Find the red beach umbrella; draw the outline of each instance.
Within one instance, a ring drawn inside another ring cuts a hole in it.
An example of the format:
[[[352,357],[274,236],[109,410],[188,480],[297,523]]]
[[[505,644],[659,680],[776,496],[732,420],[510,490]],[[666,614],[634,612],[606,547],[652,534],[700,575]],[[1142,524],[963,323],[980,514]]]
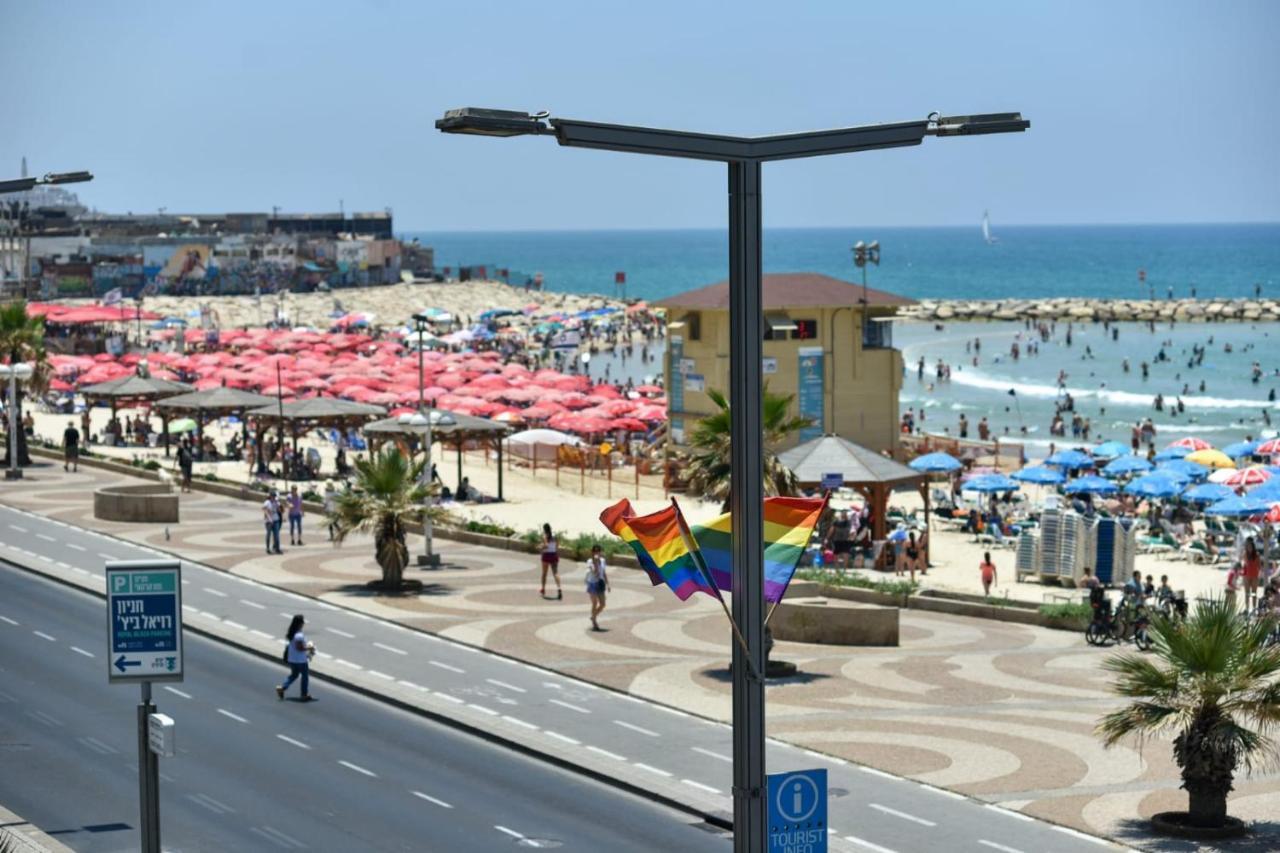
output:
[[[1169,448],[1176,447],[1183,447],[1188,448],[1194,452],[1199,450],[1212,449],[1212,444],[1202,439],[1195,437],[1185,437],[1172,442],[1168,446]]]
[[[1264,467],[1259,466],[1236,470],[1221,484],[1237,488],[1255,486],[1267,482],[1272,476],[1272,472]]]
[[[1269,456],[1280,455],[1280,438],[1269,440],[1260,445],[1255,449],[1254,453],[1258,455],[1264,455]]]

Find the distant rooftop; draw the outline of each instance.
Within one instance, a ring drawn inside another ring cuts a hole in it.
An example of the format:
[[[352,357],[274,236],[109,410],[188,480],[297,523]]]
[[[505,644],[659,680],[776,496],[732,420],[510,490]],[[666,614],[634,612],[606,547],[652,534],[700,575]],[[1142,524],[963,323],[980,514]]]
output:
[[[836,307],[857,305],[864,295],[862,285],[818,273],[772,273],[763,275],[763,306],[765,310],[796,308]],[[659,307],[711,310],[729,310],[729,281],[722,281],[655,302]],[[894,307],[915,304],[915,300],[881,290],[866,288],[865,294],[868,304],[875,307]]]

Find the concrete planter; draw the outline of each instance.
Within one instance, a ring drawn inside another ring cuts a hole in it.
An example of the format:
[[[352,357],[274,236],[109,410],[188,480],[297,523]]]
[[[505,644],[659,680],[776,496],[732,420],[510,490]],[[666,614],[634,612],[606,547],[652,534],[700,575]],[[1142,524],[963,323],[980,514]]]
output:
[[[94,516],[99,519],[119,522],[142,523],[170,523],[175,524],[179,522],[179,496],[166,485],[154,485],[149,484],[107,487],[94,492]]]
[[[777,606],[770,623],[774,637],[779,640],[809,643],[855,646],[897,646],[899,642],[899,609],[895,607],[883,607],[826,598],[793,598],[789,596]]]

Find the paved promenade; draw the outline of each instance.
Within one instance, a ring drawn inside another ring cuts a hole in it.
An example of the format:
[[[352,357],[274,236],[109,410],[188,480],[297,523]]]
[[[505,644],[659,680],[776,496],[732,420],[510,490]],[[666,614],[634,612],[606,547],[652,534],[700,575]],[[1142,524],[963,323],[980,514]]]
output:
[[[779,642],[773,656],[798,662],[802,674],[769,687],[769,734],[776,738],[1135,846],[1145,846],[1133,818],[1186,805],[1167,742],[1104,750],[1091,732],[1095,720],[1116,703],[1105,691],[1104,653],[1088,647],[1078,633],[903,610],[901,648],[857,649]],[[32,469],[23,488],[0,488],[0,502],[106,533],[296,592],[495,651],[609,687],[719,720],[730,720],[730,686],[725,669],[731,635],[719,606],[701,595],[683,604],[636,572],[616,569],[602,633],[590,632],[579,564],[563,563],[564,600],[540,600],[535,557],[439,540],[448,565],[438,572],[408,571],[427,583],[420,596],[374,597],[363,586],[378,575],[369,541],[355,538],[339,549],[328,543],[318,517],[307,516],[307,545],[274,557],[264,553],[259,508],[252,503],[201,493],[182,496],[182,523],[168,528],[100,522],[92,518],[90,491],[126,478],[91,468],[66,475],[58,465]],[[1258,822],[1262,836],[1231,849],[1274,849],[1280,845],[1280,774],[1238,778],[1231,813]]]

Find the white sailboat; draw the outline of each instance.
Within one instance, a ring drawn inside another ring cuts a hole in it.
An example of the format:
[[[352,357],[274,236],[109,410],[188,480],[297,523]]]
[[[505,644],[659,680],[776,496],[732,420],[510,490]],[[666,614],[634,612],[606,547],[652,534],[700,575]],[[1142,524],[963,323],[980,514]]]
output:
[[[993,244],[999,241],[997,237],[991,236],[988,211],[984,210],[982,222],[982,231],[984,240],[988,244]]]

